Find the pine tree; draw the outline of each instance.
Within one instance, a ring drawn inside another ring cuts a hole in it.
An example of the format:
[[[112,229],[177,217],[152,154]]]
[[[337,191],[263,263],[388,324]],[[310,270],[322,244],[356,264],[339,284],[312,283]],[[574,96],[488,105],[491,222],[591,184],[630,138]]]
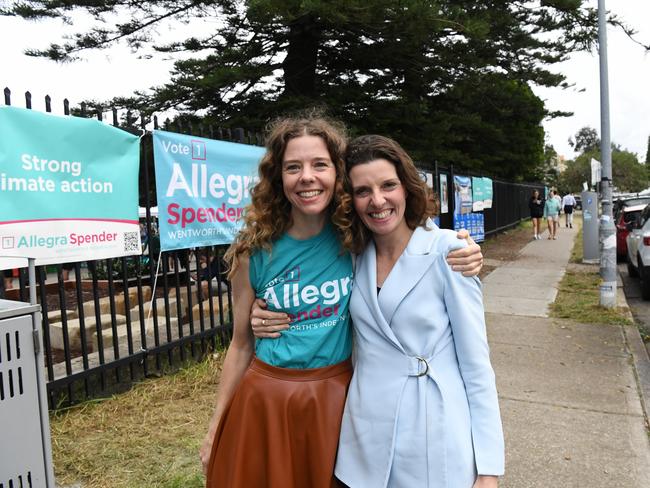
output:
[[[11,2],[0,13],[34,19],[64,17],[74,10],[85,10],[102,23],[73,37],[66,43],[30,53],[60,61],[74,59],[88,49],[99,49],[124,41],[142,56],[183,53],[195,56],[176,62],[170,81],[128,99],[115,99],[110,102],[137,110],[145,115],[172,107],[188,118],[198,113],[207,121],[260,129],[275,115],[317,104],[348,123],[353,133],[377,132],[394,136],[422,162],[440,161],[511,177],[528,178],[543,161],[543,132],[539,125],[545,115],[543,104],[530,90],[529,83],[545,86],[567,86],[564,76],[550,69],[576,50],[591,49],[596,39],[596,9],[587,7],[584,0],[543,0],[538,8],[514,0],[436,0],[424,3],[418,0],[308,0],[173,0],[126,2],[115,0],[26,0]],[[215,21],[215,32],[203,37],[195,36],[173,43],[160,41],[155,27],[172,19],[188,22]]]

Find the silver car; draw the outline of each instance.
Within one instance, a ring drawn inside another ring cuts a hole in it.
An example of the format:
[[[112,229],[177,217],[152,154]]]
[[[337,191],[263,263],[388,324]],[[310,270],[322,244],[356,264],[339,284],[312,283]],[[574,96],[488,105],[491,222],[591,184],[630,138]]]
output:
[[[641,212],[634,221],[628,224],[630,231],[626,239],[627,247],[627,262],[628,274],[632,277],[639,277],[641,281],[641,286],[642,296],[644,300],[650,300],[650,203]]]

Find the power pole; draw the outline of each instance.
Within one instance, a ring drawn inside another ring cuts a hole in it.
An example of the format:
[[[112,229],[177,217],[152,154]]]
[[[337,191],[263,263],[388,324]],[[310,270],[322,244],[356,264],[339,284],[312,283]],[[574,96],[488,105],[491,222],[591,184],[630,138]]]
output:
[[[608,74],[607,45],[607,28],[605,0],[598,0],[599,49],[600,69],[601,134],[601,161],[602,165],[601,186],[601,196],[602,211],[599,228],[600,260],[600,274],[602,281],[600,288],[600,306],[611,308],[616,306],[617,281],[616,258],[616,231],[613,220],[612,207],[612,170],[610,124],[609,103]]]

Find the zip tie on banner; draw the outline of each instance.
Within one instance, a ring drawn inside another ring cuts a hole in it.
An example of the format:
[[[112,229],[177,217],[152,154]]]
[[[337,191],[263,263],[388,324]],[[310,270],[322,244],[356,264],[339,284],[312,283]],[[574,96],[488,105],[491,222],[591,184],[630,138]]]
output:
[[[155,299],[155,295],[159,270],[162,257],[162,252],[160,252],[159,255],[158,262],[157,262],[155,275],[152,292],[152,296],[148,313],[145,323],[146,324],[151,316],[151,314],[153,307],[153,303]]]

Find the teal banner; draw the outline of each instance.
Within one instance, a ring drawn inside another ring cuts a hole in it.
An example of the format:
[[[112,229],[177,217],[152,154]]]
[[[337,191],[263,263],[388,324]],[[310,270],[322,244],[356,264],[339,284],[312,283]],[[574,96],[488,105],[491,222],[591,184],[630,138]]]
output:
[[[492,207],[493,193],[493,183],[492,179],[483,176],[483,182],[484,204],[484,209],[490,208]]]
[[[75,117],[62,117],[14,107],[0,107],[0,257],[34,257],[41,264],[140,254],[138,215],[138,191],[139,137],[96,120]]]
[[[479,212],[487,208],[491,208],[492,204],[492,196],[493,192],[492,185],[492,181],[490,178],[482,177],[472,177],[472,193],[473,191],[472,200],[472,210],[475,212]]]
[[[484,192],[483,187],[483,177],[472,177],[472,202],[473,200],[472,210],[475,212],[482,211],[483,209]]]
[[[251,202],[250,190],[258,180],[257,171],[258,165],[265,151],[263,147],[214,140],[162,131],[154,131],[153,139],[156,181],[160,226],[160,241],[162,251],[231,243],[243,223],[242,216],[244,209]]]

